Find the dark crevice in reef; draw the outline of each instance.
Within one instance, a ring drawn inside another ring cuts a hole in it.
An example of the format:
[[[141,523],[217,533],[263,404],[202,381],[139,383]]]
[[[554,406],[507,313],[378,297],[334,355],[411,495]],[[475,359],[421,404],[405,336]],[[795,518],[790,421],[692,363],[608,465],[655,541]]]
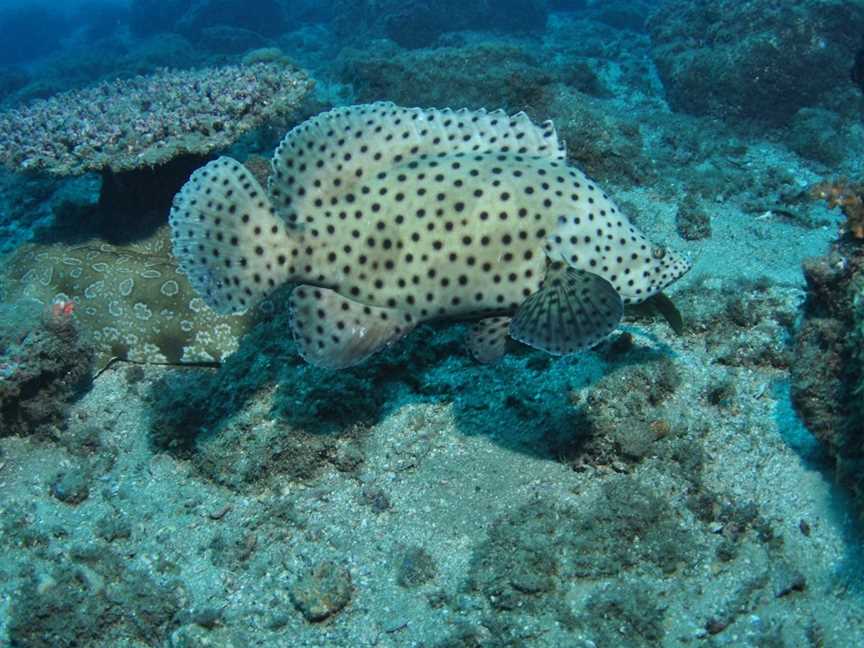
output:
[[[173,197],[190,176],[192,172],[207,162],[208,157],[197,155],[182,155],[162,165],[121,172],[103,171],[98,207],[97,231],[101,238],[113,244],[124,244],[149,237],[166,221]]]

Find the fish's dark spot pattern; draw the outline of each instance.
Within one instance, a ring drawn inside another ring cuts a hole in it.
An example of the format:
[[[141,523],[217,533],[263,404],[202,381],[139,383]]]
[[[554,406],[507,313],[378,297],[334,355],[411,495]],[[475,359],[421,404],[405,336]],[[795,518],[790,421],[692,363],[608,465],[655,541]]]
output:
[[[176,251],[196,288],[218,307],[253,304],[272,287],[288,280],[313,282],[370,308],[376,321],[404,325],[430,318],[511,312],[540,289],[550,260],[601,275],[626,300],[638,301],[654,293],[686,271],[686,263],[672,253],[661,257],[592,181],[564,163],[564,153],[551,124],[533,125],[523,113],[510,117],[501,112],[420,110],[381,103],[335,109],[304,122],[285,137],[274,157],[268,191],[263,191],[241,164],[221,158],[193,177],[178,197],[171,216]],[[306,348],[325,355],[344,351],[347,319],[340,324],[320,322],[303,333],[310,335]]]

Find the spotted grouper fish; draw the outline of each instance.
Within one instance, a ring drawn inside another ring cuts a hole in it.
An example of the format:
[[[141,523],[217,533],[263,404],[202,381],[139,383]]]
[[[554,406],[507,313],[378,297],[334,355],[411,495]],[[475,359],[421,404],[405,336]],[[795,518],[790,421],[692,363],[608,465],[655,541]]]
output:
[[[274,155],[267,191],[240,162],[224,156],[197,170],[175,197],[170,217],[174,255],[205,303],[220,313],[243,313],[284,281],[299,283],[290,295],[293,334],[303,357],[314,365],[335,369],[355,365],[407,334],[420,322],[438,319],[474,320],[467,346],[480,362],[492,362],[504,354],[507,336],[552,354],[570,354],[589,348],[608,336],[618,326],[625,304],[644,301],[686,273],[691,265],[681,255],[651,244],[587,175],[566,163],[564,149],[551,122],[536,125],[523,113],[403,108],[386,102],[333,109],[301,124],[287,134]]]

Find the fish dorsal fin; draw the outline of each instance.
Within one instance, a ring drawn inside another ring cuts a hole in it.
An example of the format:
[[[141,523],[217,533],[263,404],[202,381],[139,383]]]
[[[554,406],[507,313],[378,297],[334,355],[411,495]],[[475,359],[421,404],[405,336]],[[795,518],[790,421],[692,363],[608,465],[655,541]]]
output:
[[[288,221],[310,222],[337,197],[350,194],[358,185],[395,166],[426,158],[461,155],[498,153],[563,160],[566,154],[551,121],[535,125],[523,111],[510,117],[503,111],[404,108],[388,102],[381,102],[333,109],[297,126],[285,136],[274,155],[269,187],[274,203]]]
[[[549,264],[542,287],[530,296],[520,305],[509,327],[510,336],[521,342],[555,355],[569,354],[588,349],[605,338],[615,329],[623,314],[623,305],[620,297],[611,284],[598,275],[568,267],[561,262]]]
[[[368,306],[344,297],[332,290],[305,285],[300,285],[291,292],[290,301],[294,339],[303,358],[309,363],[322,368],[339,369],[359,364],[378,351],[384,349],[413,329],[413,321],[398,310]]]

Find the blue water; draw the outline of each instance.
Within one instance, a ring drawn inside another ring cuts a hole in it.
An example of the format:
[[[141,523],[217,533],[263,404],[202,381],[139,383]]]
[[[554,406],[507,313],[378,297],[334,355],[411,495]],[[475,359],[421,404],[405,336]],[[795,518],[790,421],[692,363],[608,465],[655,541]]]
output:
[[[264,0],[77,0],[59,3],[0,0],[0,647],[397,646],[435,647],[864,646],[861,538],[864,506],[864,123],[864,6],[851,0]]]
[[[0,48],[0,64],[26,64],[43,56],[62,52],[69,39],[83,36],[88,39],[102,38],[111,35],[121,28],[124,20],[128,20],[128,2],[96,1],[74,1],[63,3],[58,7],[57,3],[6,2],[0,6],[0,29],[4,35],[2,48]]]

